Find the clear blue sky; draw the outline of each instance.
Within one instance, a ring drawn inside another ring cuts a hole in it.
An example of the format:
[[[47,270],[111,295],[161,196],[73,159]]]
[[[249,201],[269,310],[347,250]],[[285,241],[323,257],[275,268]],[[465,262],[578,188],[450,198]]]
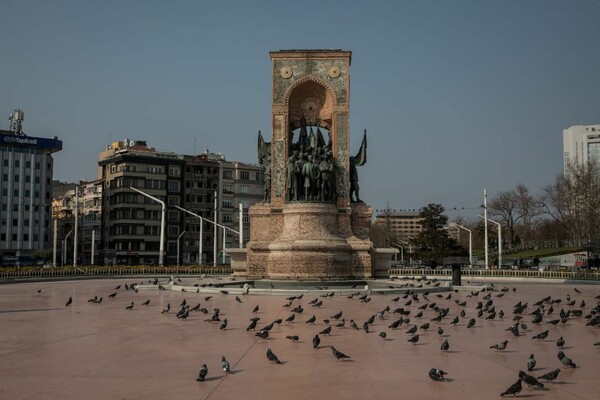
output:
[[[22,108],[25,112],[24,132],[34,136],[58,135],[64,142],[64,150],[55,156],[55,178],[65,181],[96,178],[97,153],[113,140],[126,138],[143,140],[160,150],[192,154],[196,137],[199,151],[223,152],[228,159],[255,163],[257,130],[270,137],[271,68],[268,51],[297,48],[340,48],[353,51],[351,71],[351,147],[356,152],[364,128],[369,134],[368,163],[360,169],[361,197],[374,208],[415,209],[435,201],[449,208],[481,205],[482,188],[487,186],[490,196],[523,183],[536,192],[551,182],[562,169],[562,130],[572,125],[600,123],[600,2],[592,1],[216,1],[56,1],[0,0],[0,128],[7,129],[10,109]]]

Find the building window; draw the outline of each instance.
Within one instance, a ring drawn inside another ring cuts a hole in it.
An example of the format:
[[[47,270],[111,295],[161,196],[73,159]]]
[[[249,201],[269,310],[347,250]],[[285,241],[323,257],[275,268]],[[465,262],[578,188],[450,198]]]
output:
[[[180,205],[180,198],[176,196],[169,196],[168,199],[168,204],[171,205]]]
[[[14,189],[14,192],[13,193],[15,197],[18,197],[19,195],[19,191],[18,189]]]
[[[20,166],[20,160],[15,160],[15,168],[19,168]]]
[[[243,222],[245,223],[249,223],[249,214],[247,213],[243,213]]]
[[[228,194],[234,193],[232,191],[232,186],[230,185],[223,185],[223,193]]]
[[[3,174],[3,181],[6,182],[8,181],[8,174]]]
[[[3,233],[1,234],[0,235],[0,240],[2,241],[6,241],[6,235],[7,234]]]
[[[180,183],[181,182],[172,180],[168,182],[168,190],[171,192],[179,192],[180,190]]]
[[[232,215],[233,214],[225,213],[223,215],[223,221],[224,223],[229,222],[233,222]]]
[[[249,238],[249,228],[243,228],[243,237],[245,238]]]
[[[26,183],[30,183],[31,181],[31,177],[30,175],[26,175],[25,177],[25,181]]]
[[[4,159],[3,161],[3,165],[4,167],[8,167],[9,163],[8,159]]]
[[[20,181],[19,176],[20,175],[15,175],[14,178],[14,182],[18,182]]]
[[[232,179],[232,177],[233,175],[231,170],[224,170],[223,173],[223,178],[226,179]]]
[[[18,234],[14,233],[12,235],[12,241],[17,241],[17,235]]]
[[[222,208],[233,208],[232,200],[223,200],[222,206],[224,207]]]
[[[174,177],[179,177],[181,172],[179,167],[169,167],[169,176]]]
[[[23,241],[29,241],[29,236],[28,234],[24,234],[23,237]]]
[[[248,186],[246,185],[241,185],[240,188],[240,193],[243,194],[248,194]]]
[[[31,161],[26,161],[26,168],[31,168]]]
[[[13,218],[12,225],[13,227],[17,227],[18,225],[18,220],[17,218]]]
[[[240,171],[240,179],[243,180],[248,180],[250,179],[250,175],[249,171]]]

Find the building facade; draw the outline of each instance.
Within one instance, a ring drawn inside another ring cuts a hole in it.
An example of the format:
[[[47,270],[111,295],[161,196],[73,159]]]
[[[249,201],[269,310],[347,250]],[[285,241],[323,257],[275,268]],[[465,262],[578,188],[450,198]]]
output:
[[[564,168],[564,172],[567,173],[569,164],[577,164],[581,165],[586,163],[591,160],[595,160],[600,166],[600,125],[576,125],[563,130],[563,146]]]
[[[159,203],[143,195],[134,192],[131,188],[136,188],[164,202],[167,207],[165,217],[164,264],[176,264],[177,241],[183,226],[183,217],[180,211],[174,208],[183,204],[183,175],[184,161],[183,156],[173,153],[159,152],[142,141],[125,140],[113,143],[100,153],[98,162],[99,168],[98,178],[104,183],[102,198],[102,214],[101,253],[104,263],[110,265],[158,265],[160,258],[160,238],[162,207]]]
[[[29,264],[36,263],[36,259],[47,258],[47,253],[52,235],[51,220],[52,186],[53,172],[53,153],[62,150],[62,142],[55,137],[49,138],[33,137],[11,131],[0,130],[0,254],[3,264]]]
[[[390,241],[392,242],[400,240],[405,241],[417,236],[421,232],[423,228],[421,223],[422,219],[419,215],[419,212],[382,210],[383,211],[375,216],[375,224],[379,225],[382,229],[385,232],[389,231]]]

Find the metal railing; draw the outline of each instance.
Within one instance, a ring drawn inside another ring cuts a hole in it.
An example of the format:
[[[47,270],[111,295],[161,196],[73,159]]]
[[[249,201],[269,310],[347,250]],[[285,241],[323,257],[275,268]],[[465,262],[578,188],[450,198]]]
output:
[[[535,278],[554,279],[577,280],[600,280],[600,272],[576,271],[548,271],[526,270],[496,270],[474,269],[463,269],[461,272],[463,277],[480,277],[484,278],[488,277],[501,278]],[[411,276],[421,276],[452,277],[452,271],[447,269],[432,270],[431,269],[391,269],[388,271],[390,275]]]
[[[233,273],[231,267],[137,267],[90,267],[68,268],[10,268],[0,268],[0,279],[30,278],[75,277],[82,277],[132,275],[177,275],[181,276],[198,275],[204,274],[209,275],[225,275]]]

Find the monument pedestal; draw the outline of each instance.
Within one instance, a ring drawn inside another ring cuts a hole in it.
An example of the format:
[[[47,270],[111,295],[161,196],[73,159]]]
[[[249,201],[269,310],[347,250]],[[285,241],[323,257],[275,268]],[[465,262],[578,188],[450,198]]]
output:
[[[359,204],[346,208],[338,208],[335,204],[303,202],[305,203],[289,203],[280,208],[274,207],[268,204],[260,204],[252,206],[249,211],[250,222],[252,227],[250,241],[247,245],[247,273],[250,278],[291,279],[320,278],[369,278],[373,276],[372,269],[371,254],[373,247],[368,235],[372,209],[364,204]]]

